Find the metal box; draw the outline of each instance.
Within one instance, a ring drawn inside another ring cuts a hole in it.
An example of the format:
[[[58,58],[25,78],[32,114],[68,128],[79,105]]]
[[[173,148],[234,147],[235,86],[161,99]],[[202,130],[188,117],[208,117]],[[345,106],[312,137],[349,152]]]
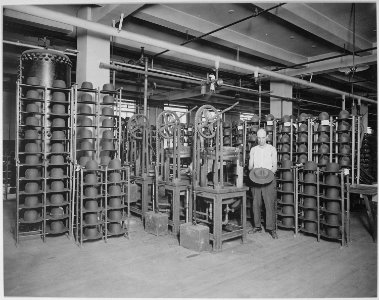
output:
[[[152,211],[150,211],[145,213],[145,231],[152,234],[159,236],[162,235],[166,235],[168,232],[168,215],[166,214],[160,213],[156,213]]]
[[[203,251],[207,251],[210,249],[209,238],[209,227],[202,225],[194,225],[189,222],[180,225],[180,245],[185,248],[199,252]]]

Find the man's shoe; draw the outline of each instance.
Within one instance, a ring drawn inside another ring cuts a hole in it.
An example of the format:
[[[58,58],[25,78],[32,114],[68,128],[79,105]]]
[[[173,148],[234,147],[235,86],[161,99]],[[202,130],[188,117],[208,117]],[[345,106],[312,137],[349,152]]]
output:
[[[274,239],[278,239],[278,236],[275,230],[271,230],[270,232],[269,230],[269,233],[272,237]]]
[[[258,233],[262,232],[262,228],[260,227],[255,227],[248,232],[249,233]]]

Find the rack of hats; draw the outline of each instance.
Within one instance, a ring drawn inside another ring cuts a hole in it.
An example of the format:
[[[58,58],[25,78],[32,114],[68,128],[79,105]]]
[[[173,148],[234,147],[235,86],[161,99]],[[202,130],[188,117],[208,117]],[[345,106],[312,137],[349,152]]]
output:
[[[324,168],[328,162],[332,162],[333,152],[333,142],[335,133],[333,129],[333,121],[332,117],[329,117],[329,113],[323,112],[319,114],[318,119],[313,119],[313,131],[312,136],[313,160],[317,163],[320,168]]]
[[[232,146],[233,136],[233,131],[232,124],[228,122],[223,122],[223,145],[226,146]]]
[[[312,159],[312,126],[311,120],[307,114],[303,113],[299,115],[295,124],[296,129],[295,136],[295,150],[293,160],[298,164],[303,164]]]
[[[276,146],[276,141],[277,135],[276,137],[277,126],[275,118],[272,114],[268,114],[261,122],[261,126],[266,130],[266,135],[267,133],[266,139],[267,143],[273,145],[275,148]]]
[[[24,51],[20,57],[19,78],[17,85],[16,103],[17,108],[16,145],[15,153],[17,185],[16,190],[16,244],[18,244],[21,237],[36,235],[41,236],[44,242],[46,236],[53,236],[65,233],[71,233],[70,220],[71,205],[70,200],[70,195],[72,183],[71,176],[71,133],[72,89],[69,88],[72,63],[67,56],[55,51],[43,49]]]

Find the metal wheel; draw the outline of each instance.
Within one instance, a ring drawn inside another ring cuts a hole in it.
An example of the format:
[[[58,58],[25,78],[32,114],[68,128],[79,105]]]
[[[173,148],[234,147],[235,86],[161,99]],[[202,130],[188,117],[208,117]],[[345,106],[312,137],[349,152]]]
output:
[[[134,114],[129,120],[127,124],[127,128],[128,132],[133,138],[138,139],[142,139],[143,137],[143,132],[145,128],[150,129],[149,123],[147,117],[141,114]]]
[[[204,105],[200,107],[196,113],[195,118],[195,123],[196,129],[202,137],[207,138],[209,139],[214,137],[216,133],[216,125],[215,123],[219,120],[221,115],[220,114],[215,107],[214,107],[210,105]]]
[[[173,137],[174,131],[174,127],[178,125],[179,125],[180,121],[178,117],[175,112],[169,111],[162,111],[158,116],[156,126],[160,136],[166,139],[172,139]]]

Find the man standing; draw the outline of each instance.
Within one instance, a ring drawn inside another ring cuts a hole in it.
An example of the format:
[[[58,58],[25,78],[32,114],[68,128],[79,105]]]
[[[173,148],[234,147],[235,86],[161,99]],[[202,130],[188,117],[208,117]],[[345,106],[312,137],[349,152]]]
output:
[[[276,231],[275,220],[276,216],[275,207],[275,203],[277,195],[275,176],[274,178],[270,183],[260,184],[253,182],[252,192],[253,200],[253,206],[254,228],[252,231],[254,233],[262,231],[261,224],[261,212],[262,196],[264,201],[266,212],[266,229],[274,239],[278,238]],[[267,135],[265,129],[259,129],[257,133],[258,145],[251,148],[250,152],[249,167],[249,171],[258,168],[262,168],[267,169],[274,173],[277,171],[277,150],[271,145],[266,143]]]

